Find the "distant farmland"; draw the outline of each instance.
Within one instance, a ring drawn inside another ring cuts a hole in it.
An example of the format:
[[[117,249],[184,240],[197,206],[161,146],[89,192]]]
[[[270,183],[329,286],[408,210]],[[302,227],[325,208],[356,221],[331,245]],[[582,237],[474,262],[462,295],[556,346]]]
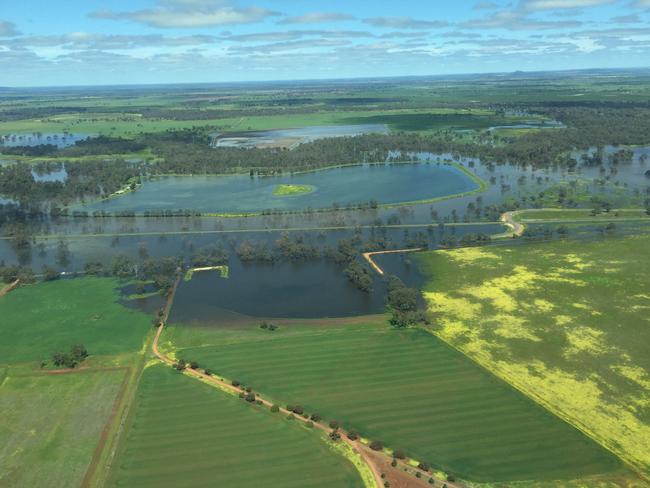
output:
[[[248,487],[295,488],[308,486],[318,488],[363,488],[363,482],[353,465],[331,448],[326,440],[319,438],[320,433],[309,430],[297,421],[286,420],[282,414],[273,414],[266,408],[247,404],[242,400],[186,377],[165,366],[157,365],[146,369],[136,398],[134,423],[130,426],[112,474],[110,486],[146,488],[211,486],[244,488]]]
[[[327,419],[336,419],[372,439],[382,439],[389,447],[402,449],[414,458],[430,463],[464,478],[481,481],[544,480],[566,480],[624,472],[620,461],[589,439],[480,368],[429,333],[419,330],[395,331],[382,323],[342,327],[316,327],[288,326],[271,333],[256,328],[211,330],[177,327],[171,329],[171,338],[179,347],[186,345],[199,346],[179,350],[177,355],[200,363],[230,378],[235,378],[282,402],[305,405],[306,411],[318,413]]]

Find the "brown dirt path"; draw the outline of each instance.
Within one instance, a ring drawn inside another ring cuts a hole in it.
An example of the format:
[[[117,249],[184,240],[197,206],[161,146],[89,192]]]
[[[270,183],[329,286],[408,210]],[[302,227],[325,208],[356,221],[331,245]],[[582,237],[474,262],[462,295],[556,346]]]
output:
[[[385,274],[383,270],[372,258],[372,256],[385,254],[406,253],[422,251],[424,248],[415,248],[413,249],[387,250],[383,251],[369,252],[361,254],[363,257],[378,274],[383,276]]]
[[[20,282],[19,278],[13,282],[0,289],[0,297],[2,297],[17,288],[20,283]]]
[[[359,449],[359,445],[358,441],[352,441],[344,435],[341,435],[341,440],[349,445],[354,451],[360,455],[363,460],[369,467],[374,477],[377,488],[383,487],[384,483],[378,468],[363,449]],[[204,381],[217,387],[220,389],[240,394],[243,390],[217,378],[193,369],[187,368],[184,373]],[[174,366],[174,361],[160,351],[158,346],[159,340],[165,325],[161,325],[158,329],[153,342],[152,351],[159,359],[170,366]],[[314,426],[327,434],[332,429],[320,423],[313,422]],[[256,394],[256,399],[261,401],[263,405],[269,408],[274,404]],[[293,413],[281,406],[278,413],[289,415]],[[295,418],[306,423],[310,420],[296,414]]]
[[[399,485],[391,483],[391,486],[401,486],[405,488],[415,488],[423,486],[430,486],[427,481],[424,485],[421,479],[416,478],[413,473],[417,470],[400,461],[395,469],[390,464],[393,458],[384,452],[373,451],[359,441],[353,441],[348,438],[345,431],[339,429],[341,436],[341,441],[349,445],[361,458],[369,468],[373,475],[377,488],[383,488],[385,480],[392,478],[399,481]],[[244,390],[214,376],[207,375],[200,371],[187,368],[184,373],[216,387],[240,395]],[[163,362],[173,367],[175,363],[172,359],[161,352],[158,346],[161,335],[164,329],[164,324],[161,324],[156,333],[152,346],[152,350],[155,356]],[[327,434],[332,430],[329,426],[318,422],[313,422],[314,427]],[[263,405],[269,408],[275,404],[261,397],[256,392],[256,400],[261,401]],[[445,482],[449,488],[463,488],[459,485],[438,479],[434,479],[440,486]],[[288,410],[279,406],[279,413],[287,415],[293,414]],[[295,414],[295,419],[306,423],[310,420]],[[433,475],[424,472],[422,479],[427,480]],[[381,478],[383,473],[386,478]]]
[[[514,220],[514,218],[520,211],[510,211],[502,214],[500,218],[500,221],[510,228],[510,232],[505,232],[501,234],[493,235],[492,238],[494,239],[513,238],[522,236],[525,230],[525,226],[521,223]]]

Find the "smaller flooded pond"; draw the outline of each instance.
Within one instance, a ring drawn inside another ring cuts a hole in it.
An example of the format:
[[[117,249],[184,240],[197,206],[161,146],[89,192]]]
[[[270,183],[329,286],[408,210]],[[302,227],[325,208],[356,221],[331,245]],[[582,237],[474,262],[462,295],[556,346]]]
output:
[[[237,260],[231,260],[229,278],[222,278],[218,271],[212,271],[195,273],[191,281],[181,283],[177,291],[170,318],[171,323],[193,325],[216,326],[237,322],[239,316],[266,318],[331,318],[382,313],[385,306],[385,286],[382,280],[376,278],[372,293],[361,292],[347,280],[339,266],[322,260],[302,263],[280,263],[265,265],[243,264]]]

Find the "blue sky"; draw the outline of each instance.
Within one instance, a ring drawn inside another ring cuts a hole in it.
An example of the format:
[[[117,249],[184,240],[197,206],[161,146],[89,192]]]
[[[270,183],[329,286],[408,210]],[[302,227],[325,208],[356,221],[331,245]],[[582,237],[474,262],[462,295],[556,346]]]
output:
[[[645,67],[650,65],[650,0],[479,0],[433,1],[341,0],[319,1],[297,0],[88,0],[25,0],[0,3],[0,86],[29,86],[243,81],[421,75],[590,68]]]

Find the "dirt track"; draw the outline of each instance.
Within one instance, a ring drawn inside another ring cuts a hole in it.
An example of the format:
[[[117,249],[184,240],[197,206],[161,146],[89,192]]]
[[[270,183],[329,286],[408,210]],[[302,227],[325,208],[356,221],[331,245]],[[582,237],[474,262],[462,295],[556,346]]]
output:
[[[197,370],[187,368],[184,373],[214,385],[220,389],[230,391],[237,394],[241,393],[243,390],[213,376],[207,375]],[[358,453],[371,470],[377,486],[379,488],[383,487],[383,481],[377,468],[368,455],[364,450],[357,447],[358,441],[352,441],[344,435],[341,435],[341,440],[346,443],[357,453]],[[154,339],[152,349],[154,354],[162,361],[171,366],[174,366],[174,361],[159,351],[158,345],[159,339],[165,325],[161,325],[158,329]],[[256,399],[262,402],[263,405],[269,408],[274,404],[256,394]],[[324,432],[329,433],[330,429],[321,423],[313,422],[314,426]],[[310,420],[298,415],[294,415],[296,419],[307,423]],[[287,415],[293,413],[281,407],[278,412]]]
[[[14,281],[14,282],[7,285],[0,290],[0,297],[2,297],[17,288],[20,283],[20,279],[18,279]]]
[[[405,253],[422,251],[424,248],[415,248],[413,249],[409,249],[391,250],[371,252],[364,253],[362,254],[364,258],[371,266],[377,273],[383,276],[385,274],[382,268],[378,266],[371,256],[386,254]]]

